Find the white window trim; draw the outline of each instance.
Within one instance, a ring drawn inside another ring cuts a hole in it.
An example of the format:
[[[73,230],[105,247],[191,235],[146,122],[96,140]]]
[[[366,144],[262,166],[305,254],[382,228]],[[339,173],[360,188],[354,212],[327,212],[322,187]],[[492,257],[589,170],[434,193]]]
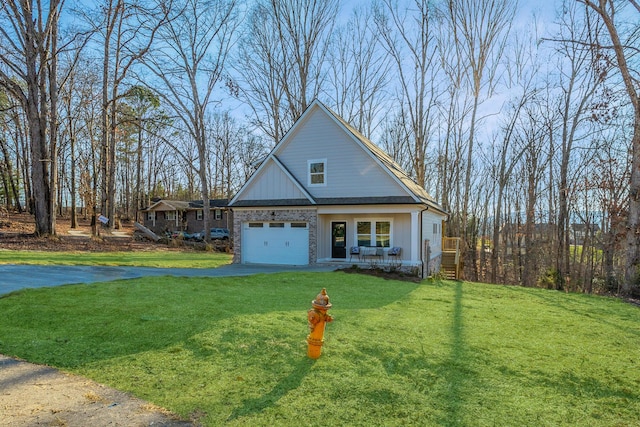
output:
[[[358,241],[358,237],[357,222],[369,222],[372,224],[371,231],[370,240],[374,245],[376,242],[375,222],[389,222],[390,226],[389,241],[389,248],[394,247],[394,227],[392,218],[377,217],[375,218],[355,218],[353,223],[353,227],[354,245],[357,245]]]
[[[307,167],[308,187],[323,187],[327,186],[328,177],[327,164],[327,159],[313,159],[307,161]],[[315,163],[322,163],[324,171],[323,174],[324,176],[323,183],[320,184],[311,182],[311,173],[310,169],[311,165]]]
[[[168,221],[176,221],[178,216],[177,213],[177,211],[166,211],[165,215],[165,219]]]

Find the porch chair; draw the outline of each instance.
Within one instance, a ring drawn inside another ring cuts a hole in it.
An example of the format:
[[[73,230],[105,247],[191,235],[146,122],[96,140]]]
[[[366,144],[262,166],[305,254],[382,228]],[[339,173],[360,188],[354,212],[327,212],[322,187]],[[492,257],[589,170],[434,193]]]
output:
[[[353,256],[356,255],[357,255],[359,261],[361,260],[361,256],[360,247],[356,246],[354,246],[350,248],[350,263],[351,261]]]
[[[390,264],[394,266],[400,266],[401,264],[401,254],[402,248],[400,247],[393,247],[388,251],[387,256]],[[393,258],[393,263],[392,261]]]

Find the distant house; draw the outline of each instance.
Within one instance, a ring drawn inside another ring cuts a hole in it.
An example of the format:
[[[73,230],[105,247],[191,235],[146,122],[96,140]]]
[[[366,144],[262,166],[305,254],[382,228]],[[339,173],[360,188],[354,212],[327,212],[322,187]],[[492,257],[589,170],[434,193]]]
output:
[[[506,250],[507,255],[518,251],[515,248],[519,248],[519,254],[525,254],[526,234],[526,229],[525,225],[507,224],[500,229],[500,243]],[[601,228],[596,224],[573,223],[570,225],[569,234],[570,244],[581,245],[585,244],[587,238],[591,239],[592,245]],[[558,229],[557,225],[549,223],[539,223],[534,225],[532,232],[532,241],[539,245],[548,244],[557,240],[558,233]]]
[[[522,255],[526,255],[526,226],[523,224],[506,224],[500,229],[499,236],[499,240],[507,255],[511,255],[515,253]],[[557,238],[557,225],[549,223],[538,223],[533,225],[531,241],[539,245],[547,244],[553,241]]]
[[[592,244],[595,238],[600,229],[599,225],[595,224],[573,223],[571,225],[571,229],[570,238],[571,244],[581,245],[585,244],[586,239],[591,239]]]
[[[447,215],[429,194],[412,180],[391,157],[316,99],[266,158],[228,205],[233,209],[234,247],[234,262],[303,265],[321,263],[395,262],[405,267],[439,269],[442,253],[442,225]]]
[[[144,226],[157,233],[162,233],[166,231],[184,231],[188,233],[202,232],[204,228],[203,222],[205,211],[202,200],[188,201],[184,201],[161,199],[157,199],[147,208],[142,211],[144,215]],[[231,213],[228,207],[228,199],[213,199],[209,201],[208,211],[209,217],[209,226],[212,228],[227,228],[231,231],[232,218]]]

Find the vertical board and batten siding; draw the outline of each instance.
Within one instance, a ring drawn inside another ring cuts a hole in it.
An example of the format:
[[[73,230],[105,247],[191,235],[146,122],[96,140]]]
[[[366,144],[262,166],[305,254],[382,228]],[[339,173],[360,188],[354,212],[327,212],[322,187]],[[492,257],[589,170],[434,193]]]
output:
[[[251,186],[248,187],[245,192],[241,195],[240,200],[262,200],[285,199],[305,199],[307,198],[294,183],[282,170],[278,165],[271,160],[268,160],[269,163],[265,165],[259,175],[255,177]]]
[[[442,253],[442,224],[443,216],[434,213],[429,211],[425,211],[422,218],[423,240],[429,240],[431,249],[431,258],[434,258],[438,256]],[[434,235],[433,230],[433,225],[438,223],[439,231],[438,235]]]
[[[402,196],[407,195],[406,191],[387,173],[381,169],[371,156],[341,127],[323,111],[318,106],[306,118],[306,122],[297,128],[293,134],[287,136],[287,141],[278,150],[276,154],[279,159],[312,196],[320,198]],[[326,186],[308,186],[308,160],[327,160]]]

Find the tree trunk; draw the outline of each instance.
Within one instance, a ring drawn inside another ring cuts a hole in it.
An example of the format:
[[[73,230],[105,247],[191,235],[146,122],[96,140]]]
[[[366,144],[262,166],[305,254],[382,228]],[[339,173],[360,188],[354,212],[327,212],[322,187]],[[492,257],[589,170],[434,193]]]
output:
[[[629,210],[626,237],[626,254],[625,279],[622,288],[624,294],[636,296],[640,296],[640,108],[636,107],[635,116],[635,120],[632,143],[632,160],[629,197]]]

